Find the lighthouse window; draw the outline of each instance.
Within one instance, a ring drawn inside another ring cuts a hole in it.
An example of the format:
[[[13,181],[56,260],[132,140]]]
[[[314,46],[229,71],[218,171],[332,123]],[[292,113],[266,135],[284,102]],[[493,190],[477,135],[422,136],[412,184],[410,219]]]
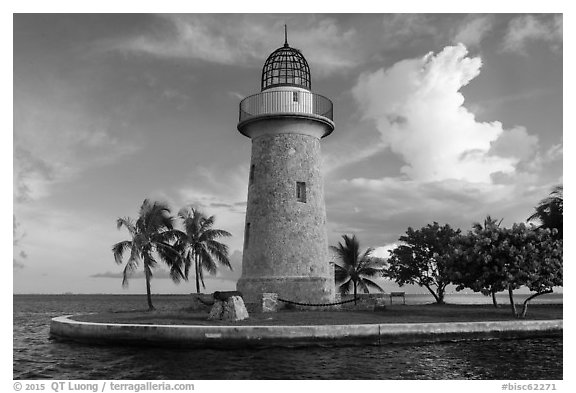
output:
[[[293,102],[298,102],[298,92],[293,92]]]
[[[296,185],[296,198],[298,202],[301,202],[306,203],[306,183],[304,182],[297,182]]]
[[[246,223],[245,233],[244,242],[244,249],[246,249],[247,248],[249,244],[250,228],[250,223]]]
[[[249,177],[249,184],[252,184],[254,179],[254,173],[255,165],[251,165]]]

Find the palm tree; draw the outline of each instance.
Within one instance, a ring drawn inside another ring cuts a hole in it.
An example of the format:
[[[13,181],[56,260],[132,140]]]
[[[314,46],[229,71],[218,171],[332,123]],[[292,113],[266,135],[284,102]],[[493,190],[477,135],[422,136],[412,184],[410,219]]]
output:
[[[205,289],[203,275],[203,271],[206,270],[212,275],[216,274],[217,268],[217,264],[224,265],[232,270],[228,254],[228,246],[215,240],[220,237],[228,237],[232,235],[224,230],[212,228],[215,221],[215,216],[206,217],[201,211],[191,206],[182,208],[177,215],[183,220],[184,231],[179,231],[178,239],[176,243],[176,247],[182,255],[184,266],[184,278],[188,278],[189,271],[192,265],[194,266],[196,289],[197,293],[200,293],[200,282]]]
[[[549,196],[539,202],[538,206],[535,207],[536,212],[528,218],[528,221],[532,221],[539,220],[540,224],[539,228],[551,229],[555,229],[558,231],[555,237],[561,239],[563,238],[563,185],[559,185],[554,187]]]
[[[123,272],[123,287],[128,286],[128,278],[142,261],[143,264],[146,282],[147,298],[149,310],[155,310],[151,300],[150,281],[153,275],[152,270],[157,264],[157,257],[169,265],[171,278],[177,283],[183,276],[178,263],[180,259],[178,251],[169,243],[176,239],[176,233],[173,229],[173,219],[170,215],[170,210],[165,203],[157,202],[151,202],[146,198],[140,208],[139,217],[135,222],[129,217],[117,218],[117,229],[124,227],[129,231],[132,239],[119,242],[113,245],[112,249],[116,264],[122,264],[125,251],[130,250],[130,254]]]
[[[335,263],[335,277],[336,283],[340,285],[339,288],[340,293],[344,295],[349,294],[352,286],[353,288],[354,300],[356,305],[358,287],[365,293],[369,293],[368,287],[373,288],[383,292],[384,290],[378,285],[367,277],[372,277],[382,272],[382,267],[378,259],[371,256],[374,250],[373,248],[369,248],[361,255],[359,242],[355,235],[351,237],[343,234],[344,244],[338,242],[338,246],[330,246],[330,249],[335,252],[336,256],[340,263]]]

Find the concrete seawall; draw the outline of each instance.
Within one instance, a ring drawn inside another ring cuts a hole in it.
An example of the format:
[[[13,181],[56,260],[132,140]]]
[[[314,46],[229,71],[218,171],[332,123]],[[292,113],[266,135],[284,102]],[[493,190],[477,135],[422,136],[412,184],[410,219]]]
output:
[[[50,329],[50,336],[55,339],[97,344],[134,345],[193,347],[226,347],[283,346],[334,345],[377,345],[403,343],[415,343],[464,340],[561,336],[563,329],[563,320],[466,322],[393,324],[328,325],[288,326],[208,326],[95,323],[75,321],[68,316],[52,318]]]

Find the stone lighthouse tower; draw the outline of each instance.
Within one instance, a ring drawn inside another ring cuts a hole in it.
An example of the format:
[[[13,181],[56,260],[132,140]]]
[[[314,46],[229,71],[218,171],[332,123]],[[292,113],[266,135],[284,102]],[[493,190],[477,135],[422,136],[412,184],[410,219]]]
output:
[[[252,146],[244,240],[242,274],[236,288],[243,293],[245,301],[249,303],[260,303],[261,293],[268,292],[277,293],[280,298],[307,303],[326,303],[334,300],[334,280],[330,272],[326,228],[326,219],[321,162],[320,140],[334,130],[332,102],[327,98],[312,92],[310,68],[302,53],[297,49],[290,47],[285,37],[285,44],[270,54],[262,69],[261,92],[250,96],[241,101],[238,129],[242,134],[252,139]]]

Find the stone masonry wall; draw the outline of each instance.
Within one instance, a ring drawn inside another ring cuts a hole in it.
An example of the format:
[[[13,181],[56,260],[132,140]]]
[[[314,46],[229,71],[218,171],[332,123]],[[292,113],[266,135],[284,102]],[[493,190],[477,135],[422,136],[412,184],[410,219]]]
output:
[[[333,300],[334,286],[329,269],[329,259],[326,232],[326,218],[322,178],[320,170],[321,163],[320,140],[316,137],[302,133],[273,133],[260,136],[252,140],[252,174],[249,186],[242,276],[237,286],[248,302],[259,301],[262,292],[278,293],[281,298],[304,302],[328,302]],[[306,186],[306,202],[297,201],[297,182],[304,182]]]

